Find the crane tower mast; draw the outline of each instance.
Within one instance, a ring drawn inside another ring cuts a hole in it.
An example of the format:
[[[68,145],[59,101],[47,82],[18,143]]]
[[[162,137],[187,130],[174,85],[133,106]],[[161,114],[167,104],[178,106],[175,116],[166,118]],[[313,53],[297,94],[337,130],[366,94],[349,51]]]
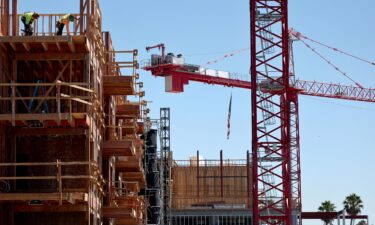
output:
[[[292,225],[292,209],[295,205],[292,189],[292,164],[291,109],[296,109],[298,104],[297,99],[297,90],[290,86],[289,57],[288,4],[288,0],[250,0],[251,72],[251,85],[253,89],[251,93],[252,115],[252,149],[253,171],[253,213],[254,225],[267,224],[277,224]],[[265,80],[279,84],[279,89],[266,95],[261,90],[260,83]],[[265,129],[266,120],[274,120],[275,122],[272,126]],[[268,176],[275,176],[275,182],[271,184],[264,178]],[[266,106],[270,104],[274,106],[274,112],[269,111]],[[294,115],[295,119],[299,117]]]

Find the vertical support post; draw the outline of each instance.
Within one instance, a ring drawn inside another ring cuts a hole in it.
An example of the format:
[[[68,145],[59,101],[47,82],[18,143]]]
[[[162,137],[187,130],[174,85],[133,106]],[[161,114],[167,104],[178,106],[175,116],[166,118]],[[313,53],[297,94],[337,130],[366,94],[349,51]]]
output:
[[[18,25],[17,27],[18,21],[18,12],[17,8],[18,8],[17,0],[12,0],[12,35],[14,36],[18,36]]]
[[[60,205],[62,205],[62,181],[61,166],[60,160],[58,159],[56,163],[57,169],[57,173],[58,187],[58,191],[60,195],[59,204]]]
[[[12,126],[15,126],[15,122],[16,106],[16,102],[15,98],[16,96],[16,88],[15,84],[17,81],[17,60],[15,59],[13,59],[12,64],[12,78],[11,85],[12,83],[11,90],[11,95],[12,101],[11,99],[12,113]]]
[[[79,20],[80,26],[79,24],[80,30],[79,29],[80,35],[83,35],[83,22],[84,18],[83,20],[84,10],[84,3],[83,1],[85,0],[80,0],[80,15]]]
[[[95,0],[91,0],[91,14],[94,15],[95,13],[96,4]]]
[[[11,156],[13,163],[17,163],[17,140],[16,136],[12,136],[14,137],[11,137],[11,145],[12,149]],[[12,175],[15,177],[17,176],[17,168],[18,167],[14,166],[13,167]],[[15,191],[17,188],[17,182],[15,179],[13,182],[13,187]]]
[[[224,197],[223,186],[224,186],[223,183],[223,152],[221,149],[220,154],[220,185],[221,195],[222,199]]]
[[[61,124],[61,86],[59,81],[57,81],[56,86],[56,96],[57,106],[58,122],[57,121],[59,127]]]
[[[86,34],[89,29],[90,29],[91,25],[91,15],[90,4],[91,0],[86,0]]]
[[[4,19],[3,23],[4,35],[8,36],[10,35],[9,30],[10,23],[9,12],[9,0],[4,0]]]
[[[3,0],[0,0],[0,36],[3,32],[3,23],[4,19],[3,14]]]
[[[199,181],[200,183],[199,166],[199,150],[197,150],[196,162],[197,166],[197,172],[196,170],[197,174],[197,177],[196,175],[197,183],[196,181],[197,185],[197,194],[198,200],[199,202],[200,192],[200,188]]]
[[[72,83],[73,71],[73,60],[71,60],[70,63],[69,78],[69,83]],[[69,121],[73,120],[72,119],[72,101],[73,100],[69,99]],[[69,96],[71,97],[73,93],[72,92],[72,88],[70,84],[69,87]]]
[[[251,209],[251,188],[250,173],[251,173],[250,168],[250,154],[248,150],[247,153],[246,161],[247,175],[247,181],[246,179],[247,185],[247,192],[248,204],[247,202],[248,209]]]
[[[15,125],[16,103],[15,96],[16,98],[15,91],[16,86],[14,85],[14,81],[11,81],[11,106],[12,110],[11,123],[14,128]]]

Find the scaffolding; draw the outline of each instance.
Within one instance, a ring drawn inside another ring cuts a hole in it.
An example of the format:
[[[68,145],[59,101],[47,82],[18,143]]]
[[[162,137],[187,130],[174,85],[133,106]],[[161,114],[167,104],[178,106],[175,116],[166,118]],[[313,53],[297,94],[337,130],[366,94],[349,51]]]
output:
[[[161,152],[160,156],[161,172],[161,181],[162,189],[161,187],[162,194],[161,192],[162,200],[162,224],[166,225],[170,225],[170,219],[172,200],[171,196],[172,196],[172,188],[171,170],[172,154],[170,146],[170,108],[161,108],[160,111],[160,128],[159,126],[160,134]]]
[[[143,84],[138,81],[138,50],[116,51],[113,46],[110,33],[102,31],[102,14],[98,0],[78,0],[79,12],[71,14],[77,19],[69,24],[70,32],[57,35],[56,22],[65,14],[42,14],[32,23],[33,31],[31,36],[23,36],[21,16],[17,11],[18,5],[17,0],[0,0],[0,88],[0,193],[0,224],[8,225],[29,224],[52,224],[61,225],[74,224],[133,225],[146,224],[146,199],[138,194],[146,185],[145,174],[142,161],[144,154],[144,141],[140,138],[147,128],[147,109],[143,97],[145,93],[141,89]],[[132,101],[128,96],[134,96]]]

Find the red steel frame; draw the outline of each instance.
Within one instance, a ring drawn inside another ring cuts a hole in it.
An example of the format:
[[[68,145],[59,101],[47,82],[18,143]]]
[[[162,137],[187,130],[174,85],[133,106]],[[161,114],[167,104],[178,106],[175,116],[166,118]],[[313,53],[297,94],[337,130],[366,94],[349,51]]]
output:
[[[252,110],[252,141],[253,175],[253,215],[254,225],[265,224],[277,224],[292,225],[292,206],[291,165],[291,147],[290,104],[295,91],[289,87],[289,48],[288,13],[287,0],[250,0],[251,64],[251,85],[253,89],[251,94]],[[283,88],[277,93],[271,93],[266,97],[260,93],[259,80],[271,80],[280,84]],[[263,111],[276,120],[276,124],[268,131],[264,129],[264,123],[268,118],[261,117]],[[271,104],[275,106],[275,112],[270,112],[264,107],[264,103]],[[264,178],[268,175],[276,177],[275,183],[271,184]],[[264,69],[264,67],[271,68],[274,72],[272,78]],[[268,192],[272,192],[277,193],[271,198]],[[274,51],[270,54],[267,50],[272,48]],[[268,47],[264,48],[263,43],[268,43]],[[276,79],[273,77],[281,77],[281,79]]]
[[[156,65],[151,65],[143,68],[150,71],[153,75],[169,78],[172,82],[172,92],[178,93],[183,91],[185,85],[192,81],[249,89],[253,90],[251,94],[252,110],[252,152],[253,186],[252,201],[254,225],[275,224],[281,224],[285,225],[300,224],[302,220],[300,152],[298,104],[298,94],[304,95],[369,102],[375,102],[375,89],[369,89],[337,84],[297,80],[292,77],[289,64],[292,57],[289,40],[287,0],[250,0],[251,44],[251,82],[232,78],[226,78],[185,71],[182,65],[163,63]],[[267,81],[263,84],[271,84],[277,89],[268,89],[262,88],[262,81]],[[275,110],[272,112],[268,110],[271,104]],[[275,181],[268,181],[270,176],[275,177]],[[292,219],[292,210],[297,217]],[[272,120],[277,123],[266,123]],[[199,175],[199,164],[196,169]],[[268,73],[272,70],[272,76]]]

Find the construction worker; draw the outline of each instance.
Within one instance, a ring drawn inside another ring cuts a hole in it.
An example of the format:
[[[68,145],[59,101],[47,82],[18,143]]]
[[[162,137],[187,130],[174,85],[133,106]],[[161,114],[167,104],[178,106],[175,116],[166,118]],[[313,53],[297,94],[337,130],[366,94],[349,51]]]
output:
[[[21,21],[22,21],[24,25],[24,29],[23,31],[25,36],[32,36],[33,34],[33,30],[32,26],[31,26],[34,21],[34,20],[39,18],[39,14],[35,12],[26,12],[21,15]]]
[[[56,35],[57,35],[61,36],[64,28],[66,26],[68,36],[69,35],[70,35],[69,23],[74,21],[75,19],[75,17],[74,16],[70,14],[67,14],[63,16],[56,22],[56,26],[57,30]]]

